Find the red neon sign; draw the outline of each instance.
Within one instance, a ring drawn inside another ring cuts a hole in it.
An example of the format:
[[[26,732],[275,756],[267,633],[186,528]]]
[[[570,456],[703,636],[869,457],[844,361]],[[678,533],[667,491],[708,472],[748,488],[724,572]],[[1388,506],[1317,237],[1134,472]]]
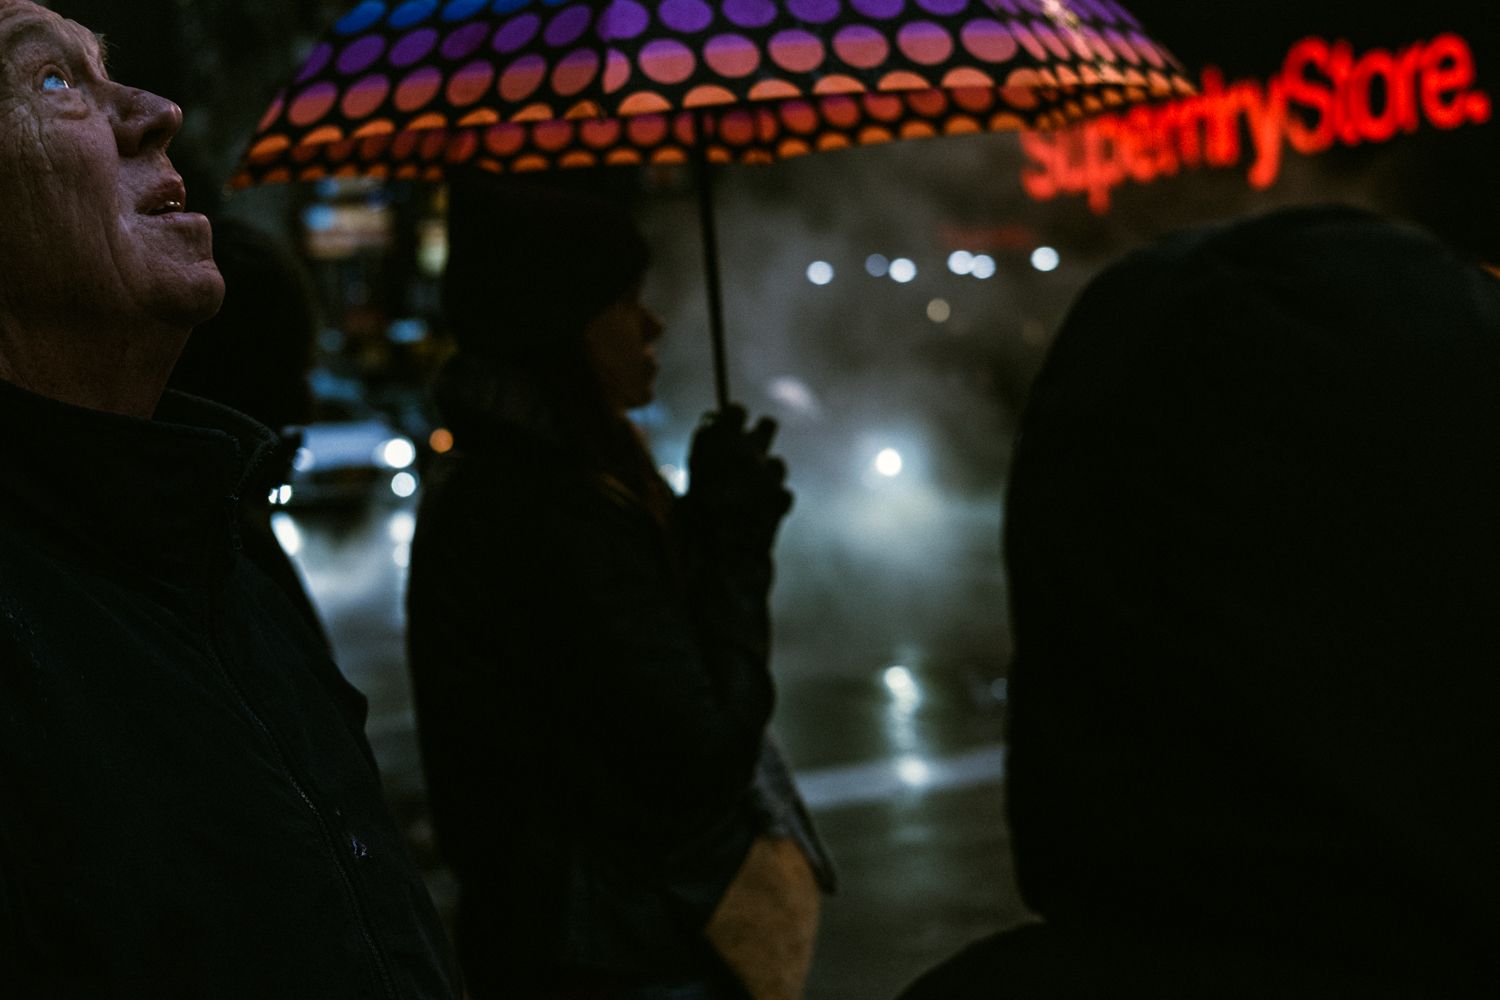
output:
[[[1493,104],[1485,91],[1475,88],[1476,64],[1469,44],[1457,34],[1444,34],[1396,52],[1376,48],[1356,57],[1350,42],[1308,37],[1292,46],[1279,74],[1266,81],[1242,80],[1226,85],[1220,70],[1205,69],[1199,95],[1160,105],[1136,107],[1127,114],[1104,116],[1054,134],[1024,133],[1021,146],[1031,161],[1021,175],[1024,191],[1036,201],[1065,195],[1085,195],[1093,212],[1107,212],[1113,190],[1127,181],[1144,184],[1189,168],[1238,166],[1246,155],[1241,125],[1250,138],[1248,182],[1258,190],[1271,186],[1280,174],[1285,145],[1304,155],[1318,154],[1339,142],[1349,146],[1385,142],[1426,125],[1447,130],[1489,122]]]

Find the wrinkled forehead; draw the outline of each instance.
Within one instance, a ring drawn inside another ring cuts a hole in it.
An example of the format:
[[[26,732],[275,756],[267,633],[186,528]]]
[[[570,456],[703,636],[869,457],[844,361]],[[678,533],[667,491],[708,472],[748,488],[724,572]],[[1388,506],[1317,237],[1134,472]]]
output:
[[[103,62],[102,38],[81,25],[29,0],[0,0],[0,65],[25,45],[43,42],[62,43],[74,45],[91,58]]]

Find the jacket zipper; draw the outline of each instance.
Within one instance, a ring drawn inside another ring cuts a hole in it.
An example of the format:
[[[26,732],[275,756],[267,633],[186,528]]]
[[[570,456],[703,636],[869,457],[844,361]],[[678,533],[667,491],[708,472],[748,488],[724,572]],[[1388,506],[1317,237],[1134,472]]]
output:
[[[382,953],[369,926],[364,906],[341,854],[343,846],[323,814],[297,778],[282,747],[268,726],[251,705],[219,653],[215,618],[211,597],[208,601],[213,660],[227,682],[241,709],[259,731],[273,751],[283,776],[312,814],[317,822],[355,915],[357,925],[386,997],[390,1000],[399,1000]]]

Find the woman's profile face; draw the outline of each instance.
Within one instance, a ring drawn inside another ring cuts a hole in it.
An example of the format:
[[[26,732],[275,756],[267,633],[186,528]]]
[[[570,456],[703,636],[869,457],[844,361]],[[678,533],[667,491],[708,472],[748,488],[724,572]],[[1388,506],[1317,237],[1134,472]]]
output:
[[[598,379],[608,405],[614,410],[622,412],[649,404],[654,397],[654,386],[659,367],[654,346],[664,330],[660,319],[640,302],[640,281],[589,321],[584,330],[585,351],[591,368]]]

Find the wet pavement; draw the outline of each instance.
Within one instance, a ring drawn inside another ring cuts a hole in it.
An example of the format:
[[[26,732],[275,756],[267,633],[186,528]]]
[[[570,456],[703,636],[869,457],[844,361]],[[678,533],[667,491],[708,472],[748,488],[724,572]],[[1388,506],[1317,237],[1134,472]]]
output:
[[[839,868],[842,891],[827,902],[808,1000],[877,1000],[894,996],[921,971],[973,939],[1025,917],[1013,885],[1002,811],[1004,666],[1006,645],[998,548],[998,500],[981,498],[968,504],[945,504],[938,545],[920,572],[890,560],[880,546],[837,545],[838,534],[814,512],[790,522],[781,541],[774,660],[780,695],[773,724]],[[414,519],[414,501],[392,501],[354,512],[277,514],[278,533],[303,571],[345,673],[370,699],[369,737],[382,768],[392,805],[428,870],[439,907],[452,906],[453,882],[437,863],[422,805],[422,780],[411,715],[402,636],[402,596]],[[843,508],[832,515],[848,525],[851,513]]]

